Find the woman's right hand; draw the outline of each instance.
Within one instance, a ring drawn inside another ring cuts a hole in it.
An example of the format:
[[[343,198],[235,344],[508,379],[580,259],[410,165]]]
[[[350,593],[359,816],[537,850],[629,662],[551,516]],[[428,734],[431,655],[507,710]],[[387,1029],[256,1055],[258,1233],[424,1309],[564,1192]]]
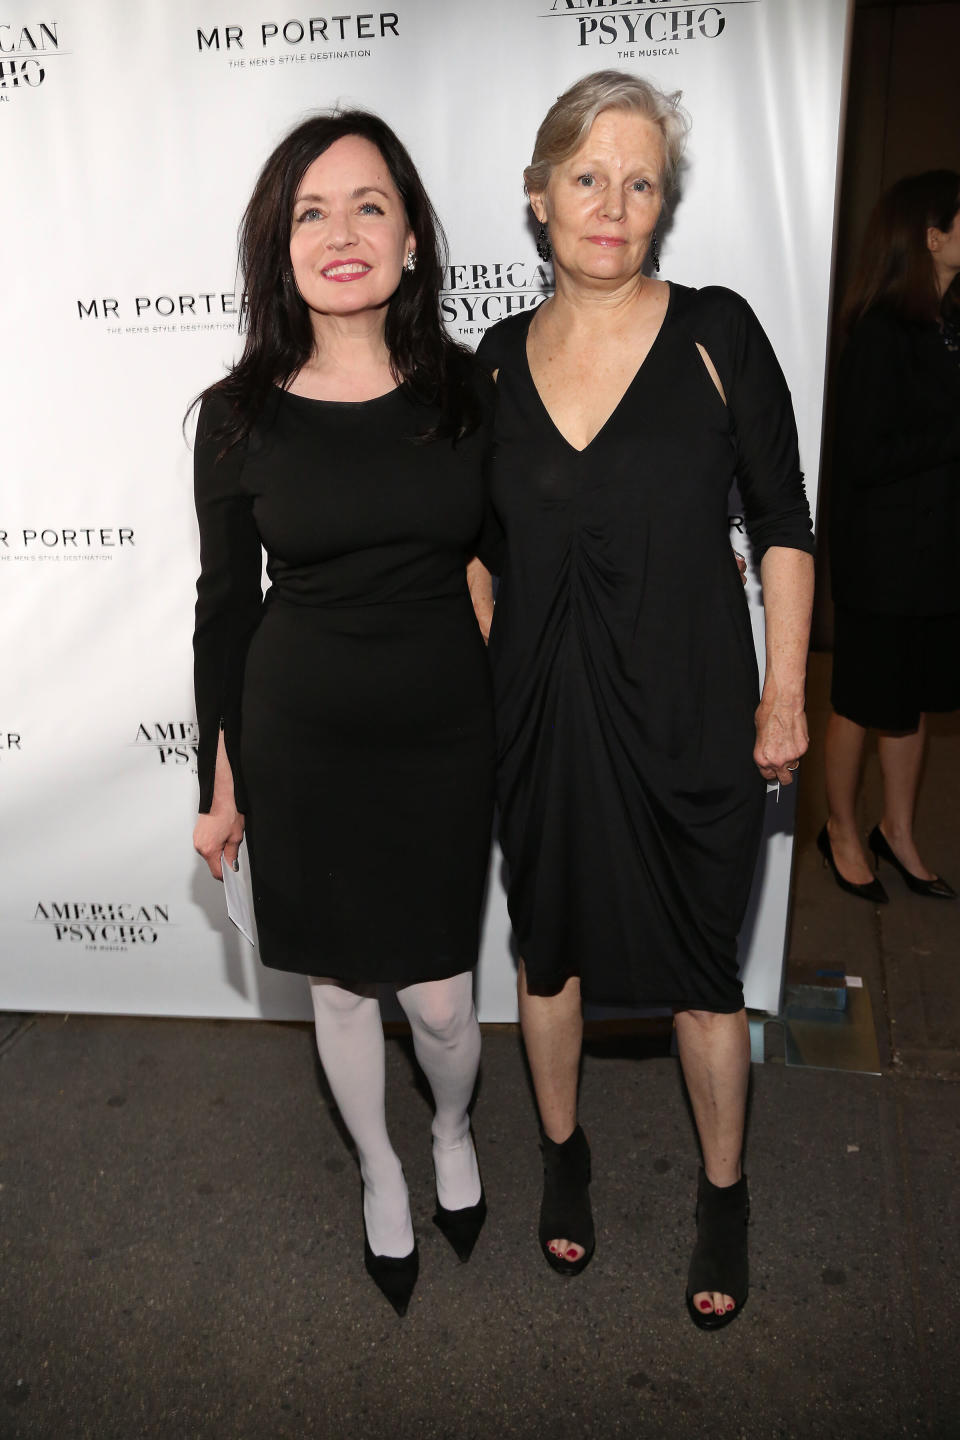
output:
[[[244,831],[244,816],[232,805],[222,805],[199,815],[193,834],[194,849],[205,860],[214,879],[222,881],[221,854],[226,862],[234,868],[238,868],[237,858]]]

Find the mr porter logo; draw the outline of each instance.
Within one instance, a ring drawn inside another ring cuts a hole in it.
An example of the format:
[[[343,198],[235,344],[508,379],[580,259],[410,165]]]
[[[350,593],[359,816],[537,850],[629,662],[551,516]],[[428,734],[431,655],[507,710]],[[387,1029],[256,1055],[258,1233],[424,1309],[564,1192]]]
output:
[[[71,561],[112,560],[118,552],[131,550],[135,545],[135,532],[133,526],[70,526],[37,524],[23,527],[17,530],[0,528],[0,561]]]
[[[169,905],[160,903],[136,904],[131,902],[57,901],[38,901],[33,914],[33,923],[48,926],[53,943],[79,946],[88,951],[109,951],[126,952],[132,947],[151,947],[157,944],[165,927],[171,925]]]
[[[197,51],[208,55],[213,53],[225,55],[231,68],[252,70],[333,59],[340,60],[369,58],[372,52],[366,47],[344,49],[339,47],[353,42],[374,41],[399,37],[399,15],[394,10],[282,20],[272,19],[247,25],[229,24],[196,27]]]
[[[244,297],[233,291],[201,291],[182,292],[173,288],[164,291],[125,297],[99,296],[75,300],[77,319],[83,323],[96,322],[104,327],[105,333],[113,335],[150,335],[222,330],[236,331],[242,312]]]
[[[46,78],[48,61],[62,54],[56,23],[40,21],[25,25],[0,23],[0,102],[8,102],[11,98],[11,92],[38,89]]]
[[[622,60],[679,54],[678,43],[700,39],[718,39],[726,27],[725,6],[719,5],[679,6],[669,0],[548,0],[541,14],[542,18],[566,18],[575,20],[576,46],[617,46],[616,59]],[[734,0],[738,4],[758,4],[760,0]]]
[[[186,766],[193,775],[197,773],[199,738],[197,721],[139,723],[133,746],[153,750],[161,767],[174,769]]]
[[[14,755],[18,755],[22,749],[22,733],[0,727],[0,763]]]

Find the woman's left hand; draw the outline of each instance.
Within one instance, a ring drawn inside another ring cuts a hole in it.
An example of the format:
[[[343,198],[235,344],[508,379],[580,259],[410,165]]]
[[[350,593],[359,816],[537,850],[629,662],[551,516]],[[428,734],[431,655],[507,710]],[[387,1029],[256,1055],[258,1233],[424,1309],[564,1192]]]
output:
[[[756,739],[753,757],[763,779],[789,785],[809,742],[804,707],[805,674],[814,580],[813,556],[789,547],[770,546],[761,561],[761,580],[764,594],[766,666],[761,701],[755,713]]]
[[[809,744],[806,718],[802,705],[786,704],[764,697],[755,712],[756,740],[753,757],[761,775],[768,781],[778,781],[782,785],[791,785],[800,760],[805,753]]]

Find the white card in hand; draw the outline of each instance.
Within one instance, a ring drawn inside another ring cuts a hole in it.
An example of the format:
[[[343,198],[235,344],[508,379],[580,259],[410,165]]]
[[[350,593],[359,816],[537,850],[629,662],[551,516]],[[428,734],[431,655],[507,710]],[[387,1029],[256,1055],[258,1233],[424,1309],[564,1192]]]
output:
[[[228,917],[251,945],[255,943],[249,895],[243,869],[234,871],[221,854],[221,864]]]

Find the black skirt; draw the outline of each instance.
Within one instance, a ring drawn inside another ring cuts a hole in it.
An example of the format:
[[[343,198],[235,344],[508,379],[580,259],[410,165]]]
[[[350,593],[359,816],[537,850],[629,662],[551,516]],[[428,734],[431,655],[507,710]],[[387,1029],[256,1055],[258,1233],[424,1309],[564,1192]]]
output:
[[[928,617],[864,614],[839,605],[835,607],[835,626],[831,702],[836,713],[864,727],[891,732],[916,731],[922,714],[926,712],[949,712],[960,708],[960,613]]]

